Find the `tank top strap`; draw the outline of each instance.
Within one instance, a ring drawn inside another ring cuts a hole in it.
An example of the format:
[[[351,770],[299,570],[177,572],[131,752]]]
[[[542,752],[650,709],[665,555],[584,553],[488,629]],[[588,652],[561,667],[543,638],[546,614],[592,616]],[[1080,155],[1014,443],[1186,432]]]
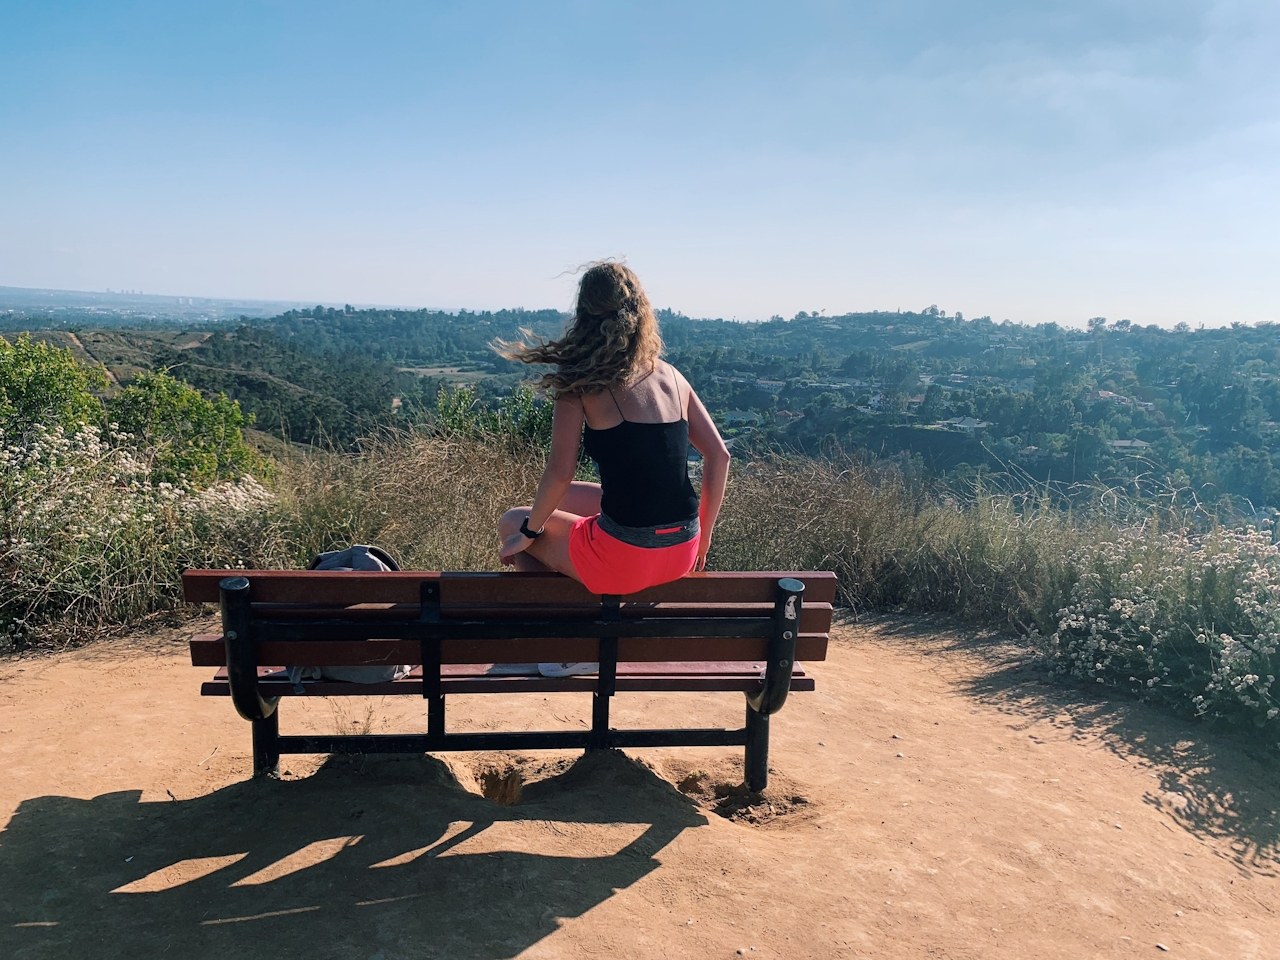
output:
[[[607,387],[608,391],[621,417],[623,422],[628,422],[617,400],[611,387]]]

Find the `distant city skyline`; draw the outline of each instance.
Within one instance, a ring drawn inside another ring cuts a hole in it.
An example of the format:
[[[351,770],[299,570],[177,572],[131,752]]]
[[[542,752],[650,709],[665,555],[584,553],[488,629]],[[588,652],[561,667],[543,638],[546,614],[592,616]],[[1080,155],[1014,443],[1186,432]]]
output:
[[[963,315],[1080,326],[1092,315],[1165,326],[1280,321],[1280,70],[1280,6],[1269,0],[974,2],[543,4],[386,3],[359,7],[329,2],[177,6],[145,2],[9,5],[0,15],[0,285],[93,292],[125,289],[204,299],[419,305],[440,309],[567,308],[577,266],[596,258],[625,255],[658,305],[696,316],[755,319],[822,311],[918,310],[932,303]]]

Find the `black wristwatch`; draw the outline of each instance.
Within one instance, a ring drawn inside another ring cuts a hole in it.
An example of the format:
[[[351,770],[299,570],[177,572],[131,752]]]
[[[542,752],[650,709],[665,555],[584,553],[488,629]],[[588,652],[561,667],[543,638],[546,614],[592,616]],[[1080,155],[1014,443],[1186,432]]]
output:
[[[530,530],[528,526],[528,516],[522,522],[519,532],[528,539],[533,540],[542,535],[545,530],[545,526],[536,532]]]

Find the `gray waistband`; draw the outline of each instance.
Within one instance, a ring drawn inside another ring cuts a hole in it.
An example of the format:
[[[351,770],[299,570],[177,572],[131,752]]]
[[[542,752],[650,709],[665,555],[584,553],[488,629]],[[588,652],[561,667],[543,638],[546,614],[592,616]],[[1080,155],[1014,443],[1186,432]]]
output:
[[[698,537],[700,533],[699,518],[695,516],[683,522],[641,527],[635,527],[618,524],[602,512],[598,518],[598,527],[607,534],[629,545],[647,548],[658,548],[682,544]]]

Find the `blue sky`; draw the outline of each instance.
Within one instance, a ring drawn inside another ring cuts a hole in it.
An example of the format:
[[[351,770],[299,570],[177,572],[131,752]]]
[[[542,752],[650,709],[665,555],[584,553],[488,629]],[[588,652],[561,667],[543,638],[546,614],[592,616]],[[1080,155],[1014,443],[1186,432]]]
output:
[[[973,316],[1079,324],[1095,314],[1147,324],[1280,320],[1280,3],[1266,2],[1072,2],[502,3],[25,3],[0,2],[0,285],[448,307],[567,306],[577,263],[625,254],[658,304],[699,316],[759,318],[805,310],[916,309],[932,303]]]

